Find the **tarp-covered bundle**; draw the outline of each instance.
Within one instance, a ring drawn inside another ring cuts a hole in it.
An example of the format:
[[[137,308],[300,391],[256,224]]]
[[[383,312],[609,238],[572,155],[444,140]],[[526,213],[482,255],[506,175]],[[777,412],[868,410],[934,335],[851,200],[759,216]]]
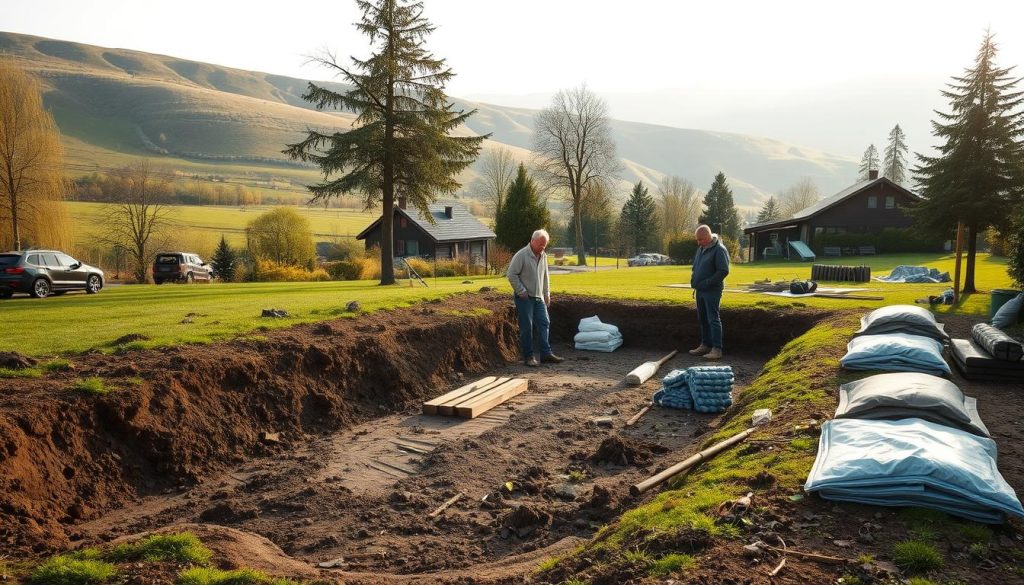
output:
[[[861,318],[861,327],[853,336],[888,334],[886,333],[904,333],[929,337],[944,342],[950,338],[945,332],[943,326],[937,322],[932,312],[920,307],[912,305],[889,305],[875,310]]]
[[[889,373],[872,376],[840,386],[839,404],[834,418],[878,419],[895,420],[909,418],[919,418],[938,424],[960,429],[981,436],[989,437],[989,432],[978,415],[976,399],[964,395],[956,384],[948,380],[927,374],[915,373]]]
[[[930,508],[983,523],[1003,523],[1008,515],[1024,517],[1024,511],[1014,491],[1001,476],[996,465],[996,446],[993,440],[917,418],[893,421],[881,420],[836,419],[823,424],[817,457],[804,488],[807,492],[816,492],[827,499],[885,506],[913,506]]]
[[[1024,355],[1024,348],[1021,343],[994,326],[983,323],[978,323],[972,329],[971,336],[976,343],[983,348],[996,359],[1006,361],[1019,361]]]
[[[662,379],[662,387],[653,395],[652,402],[658,405],[672,408],[692,410],[694,406],[687,379],[687,369],[674,369]]]
[[[576,349],[609,352],[613,351],[622,345],[623,339],[617,326],[601,322],[598,316],[593,316],[581,319],[578,332],[574,339]]]
[[[936,269],[931,269],[921,266],[900,265],[894,268],[888,276],[882,276],[876,277],[876,280],[893,283],[929,283],[950,282],[951,278],[948,272],[943,273]]]
[[[950,347],[950,352],[957,367],[963,374],[965,378],[973,380],[1001,380],[1024,381],[1024,361],[1012,361],[995,359],[986,350],[971,339],[952,339]]]
[[[847,353],[840,361],[841,367],[852,370],[873,370],[915,372],[938,375],[948,375],[951,371],[942,356],[942,343],[932,338],[902,333],[890,333],[879,335],[866,335],[854,338],[847,346]]]

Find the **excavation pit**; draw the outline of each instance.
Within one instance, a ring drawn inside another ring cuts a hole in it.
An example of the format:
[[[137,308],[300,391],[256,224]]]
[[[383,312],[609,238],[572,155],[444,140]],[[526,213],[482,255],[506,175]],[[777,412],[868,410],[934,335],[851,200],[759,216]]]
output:
[[[693,307],[562,297],[551,306],[553,347],[567,361],[531,369],[519,363],[515,317],[506,294],[459,295],[440,303],[267,333],[264,340],[80,358],[73,376],[144,376],[145,383],[128,391],[90,398],[52,390],[70,384],[72,374],[59,372],[2,393],[0,423],[4,442],[0,457],[0,543],[17,557],[31,557],[153,530],[174,531],[185,526],[233,545],[242,564],[246,545],[347,583],[376,582],[381,573],[405,575],[471,570],[473,575],[529,572],[547,555],[561,553],[637,502],[628,498],[628,486],[692,453],[696,441],[728,417],[654,408],[629,429],[623,425],[657,390],[659,376],[636,388],[621,381],[635,365],[681,349],[658,373],[703,363],[684,352],[698,343]],[[735,369],[737,396],[756,378],[766,360],[825,316],[805,309],[779,310],[725,310],[726,363]],[[529,391],[472,420],[419,414],[421,402],[469,381],[488,375],[529,378]],[[593,315],[620,327],[627,343],[613,354],[577,351],[570,346],[578,319]],[[612,427],[595,424],[595,419],[611,417]],[[448,509],[431,514],[461,492]],[[483,306],[488,315],[466,316]]]

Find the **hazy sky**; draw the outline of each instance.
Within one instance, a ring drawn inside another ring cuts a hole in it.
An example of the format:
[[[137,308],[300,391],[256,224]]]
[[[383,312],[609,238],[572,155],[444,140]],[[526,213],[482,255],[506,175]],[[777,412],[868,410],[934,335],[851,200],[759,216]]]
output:
[[[774,129],[766,118],[773,108],[813,108],[813,103],[839,100],[832,107],[852,108],[834,94],[855,92],[867,111],[878,112],[888,91],[925,112],[920,121],[903,121],[915,133],[926,134],[928,111],[945,103],[937,96],[944,83],[970,65],[986,28],[996,33],[1002,65],[1024,65],[1024,2],[975,0],[939,1],[874,0],[854,2],[762,0],[701,2],[640,0],[425,0],[426,15],[437,27],[427,45],[458,73],[447,91],[454,96],[483,99],[504,105],[542,105],[553,91],[584,83],[604,95],[656,92],[660,98],[634,99],[625,94],[610,98],[613,117],[681,126],[763,134]],[[328,73],[305,62],[305,56],[327,47],[341,55],[366,56],[367,42],[352,26],[359,16],[353,1],[307,2],[203,0],[0,0],[1,29],[109,47],[141,50],[240,68],[322,80]],[[880,145],[893,123],[880,118],[871,134]],[[843,144],[807,134],[818,148],[836,148]],[[786,140],[801,139],[795,130],[791,136],[764,134]],[[905,115],[896,107],[889,118]]]

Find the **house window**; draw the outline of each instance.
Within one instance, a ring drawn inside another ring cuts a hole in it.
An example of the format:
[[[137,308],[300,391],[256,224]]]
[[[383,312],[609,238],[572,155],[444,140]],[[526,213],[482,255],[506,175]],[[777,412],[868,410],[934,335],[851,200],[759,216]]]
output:
[[[438,245],[435,252],[435,257],[444,259],[451,258],[451,247],[448,245]]]
[[[407,240],[405,244],[406,255],[411,256],[419,256],[419,251],[418,240]]]
[[[868,203],[867,205],[869,209],[873,209],[877,208],[877,196],[869,196],[868,199]]]
[[[894,209],[896,205],[895,204],[895,197],[893,196],[886,196],[885,203],[885,209]]]
[[[396,240],[395,253],[396,256],[401,257],[406,255],[406,240]]]

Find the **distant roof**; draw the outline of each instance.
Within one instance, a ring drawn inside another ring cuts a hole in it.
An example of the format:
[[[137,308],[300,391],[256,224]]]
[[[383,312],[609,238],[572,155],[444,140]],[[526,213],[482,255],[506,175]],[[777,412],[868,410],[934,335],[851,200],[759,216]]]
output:
[[[494,232],[472,215],[463,204],[452,202],[429,204],[428,209],[435,223],[431,224],[417,209],[402,209],[395,205],[395,212],[403,215],[413,222],[437,242],[495,238]],[[364,239],[370,231],[380,224],[383,217],[379,217],[356,236],[356,239]],[[452,218],[445,217],[445,207],[452,207]]]
[[[886,183],[897,189],[901,190],[914,199],[920,199],[917,195],[887,178],[879,176],[879,178],[866,180],[856,183],[834,195],[820,200],[812,205],[797,212],[788,218],[755,224],[744,228],[745,233],[766,228],[777,228],[785,224],[806,220],[843,201],[856,195],[861,192],[870,188],[879,183]]]

